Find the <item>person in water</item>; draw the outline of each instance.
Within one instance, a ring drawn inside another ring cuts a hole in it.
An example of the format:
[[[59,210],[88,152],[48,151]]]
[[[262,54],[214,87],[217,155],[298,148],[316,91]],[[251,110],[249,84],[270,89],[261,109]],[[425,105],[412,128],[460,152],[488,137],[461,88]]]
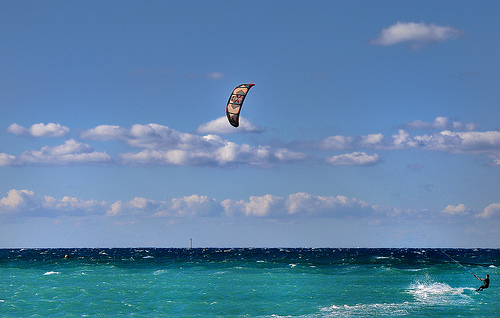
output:
[[[477,289],[475,290],[477,291],[481,291],[489,287],[489,275],[487,274],[485,279],[479,278],[478,276],[474,275],[477,279],[481,280],[484,283]]]

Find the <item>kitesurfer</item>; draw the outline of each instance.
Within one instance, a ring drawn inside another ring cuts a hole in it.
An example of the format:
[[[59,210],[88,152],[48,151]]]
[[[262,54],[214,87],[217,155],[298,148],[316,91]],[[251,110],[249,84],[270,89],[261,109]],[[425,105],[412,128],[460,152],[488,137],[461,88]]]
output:
[[[483,284],[477,289],[475,290],[477,291],[481,291],[489,287],[489,275],[487,274],[485,279],[483,279],[479,277],[474,274],[475,277],[483,282]]]

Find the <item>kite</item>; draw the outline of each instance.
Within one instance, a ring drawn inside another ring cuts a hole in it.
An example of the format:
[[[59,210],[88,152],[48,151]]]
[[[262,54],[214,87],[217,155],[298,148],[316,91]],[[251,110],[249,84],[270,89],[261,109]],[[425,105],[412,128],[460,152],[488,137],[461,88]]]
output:
[[[231,94],[228,101],[226,108],[226,112],[228,120],[231,125],[235,127],[239,127],[239,116],[243,102],[247,94],[251,87],[256,84],[241,84],[234,89]]]

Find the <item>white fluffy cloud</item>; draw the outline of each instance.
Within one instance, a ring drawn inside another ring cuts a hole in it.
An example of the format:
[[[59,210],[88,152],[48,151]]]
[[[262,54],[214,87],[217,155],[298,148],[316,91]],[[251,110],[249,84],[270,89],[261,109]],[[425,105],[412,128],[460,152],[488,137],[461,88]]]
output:
[[[254,196],[250,197],[249,201],[239,200],[240,201],[229,200],[225,200],[221,203],[224,208],[227,215],[234,216],[244,215],[244,216],[267,217],[281,217],[287,215],[285,199],[280,197],[268,194],[260,197]]]
[[[127,202],[118,201],[112,204],[106,213],[106,216],[110,217],[129,216],[152,217],[165,217],[182,218],[180,217],[210,216],[215,217],[220,215],[222,211],[221,205],[214,199],[204,196],[193,195],[180,198],[175,198],[169,201],[157,201],[139,197],[137,197]]]
[[[448,26],[440,26],[433,24],[427,24],[423,22],[417,23],[412,22],[406,23],[402,22],[398,22],[382,30],[377,36],[377,37],[370,40],[370,44],[374,45],[389,46],[404,42],[409,43],[412,48],[419,48],[427,43],[438,42],[443,42],[449,40],[454,40],[464,36],[464,32],[455,28]]]
[[[398,133],[392,136],[393,140],[392,147],[396,149],[415,148],[421,148],[427,150],[440,151],[444,151],[452,153],[484,153],[497,154],[500,150],[500,131],[474,132],[455,132],[446,130],[430,135],[419,135],[411,137],[409,133],[403,130],[399,130]]]
[[[500,218],[500,203],[493,203],[486,207],[482,213],[477,215],[478,218],[487,218],[485,219],[494,218]]]
[[[0,166],[22,166],[27,164],[40,165],[81,165],[110,164],[151,166],[156,165],[211,166],[243,165],[265,167],[286,162],[299,162],[318,155],[318,151],[350,151],[347,153],[337,154],[321,160],[327,164],[336,166],[347,165],[369,166],[382,162],[378,154],[370,154],[365,150],[378,151],[394,151],[410,149],[419,149],[431,151],[441,151],[454,154],[467,153],[487,155],[491,159],[490,166],[500,166],[500,131],[489,131],[481,132],[472,130],[476,125],[452,120],[447,117],[437,117],[433,122],[414,121],[399,125],[400,129],[389,138],[380,133],[356,136],[335,135],[319,140],[291,142],[288,146],[279,148],[266,145],[237,144],[214,134],[202,136],[190,133],[184,133],[159,124],[135,125],[128,127],[112,125],[102,125],[80,132],[79,138],[85,140],[118,141],[129,147],[140,150],[118,153],[114,159],[104,152],[95,152],[92,146],[70,139],[62,145],[53,147],[44,146],[36,150],[28,150],[18,156],[0,152]],[[7,130],[15,135],[61,136],[69,132],[69,128],[54,124],[37,124],[28,129],[13,123]],[[198,133],[215,132],[224,133],[224,129],[234,130],[224,117],[198,127]],[[241,129],[245,131],[262,131],[243,119]],[[415,129],[442,130],[428,134],[414,134]],[[317,152],[313,155],[291,150],[301,148]]]
[[[490,164],[490,165],[495,166],[500,166],[500,153],[496,154],[494,154],[490,156],[492,159],[492,160]],[[0,166],[1,164],[1,156],[0,158]]]
[[[46,124],[41,123],[32,125],[29,129],[21,126],[16,123],[14,123],[7,128],[7,132],[11,133],[15,135],[30,135],[34,137],[62,137],[67,135],[71,130],[67,127],[63,126],[59,124],[52,123]]]
[[[120,162],[126,165],[189,165],[200,166],[207,165],[220,166],[232,164],[242,164],[254,166],[266,166],[274,163],[301,160],[305,160],[305,155],[285,149],[274,149],[269,146],[251,146],[246,144],[240,145],[223,139],[216,135],[201,136],[180,132],[158,124],[149,124],[147,125],[134,125],[129,129],[117,126],[99,126],[81,133],[79,138],[97,140],[118,140],[132,147],[146,149],[137,153],[125,153],[119,154]]]
[[[73,197],[66,196],[61,199],[57,199],[50,196],[40,196],[29,190],[20,190],[12,189],[6,194],[8,195],[0,200],[0,215],[12,215],[26,217],[50,217],[65,216],[69,215],[73,216],[98,215],[104,215],[106,204],[104,201],[100,202],[93,200],[86,201]]]
[[[463,123],[459,121],[454,121],[447,117],[436,117],[433,122],[426,122],[419,120],[408,122],[401,125],[401,128],[411,130],[415,129],[426,130],[430,129],[445,130],[467,131],[471,131],[477,129],[477,125],[473,123]]]
[[[127,129],[119,126],[113,125],[100,125],[96,127],[82,132],[81,132],[79,137],[82,139],[96,140],[100,140],[104,141],[109,140],[120,140],[124,139],[127,135]]]
[[[363,152],[354,152],[352,153],[344,154],[330,157],[326,159],[327,163],[334,166],[349,165],[355,165],[362,166],[373,165],[379,163],[379,156],[376,154],[370,155]]]
[[[138,221],[145,218],[154,218],[229,217],[244,217],[278,219],[308,218],[312,217],[333,218],[368,218],[381,220],[400,219],[409,219],[426,217],[438,220],[441,215],[444,221],[448,221],[452,218],[474,217],[487,219],[500,217],[500,203],[494,203],[485,208],[481,214],[474,215],[463,203],[456,206],[448,205],[439,215],[426,210],[400,209],[396,207],[382,207],[370,204],[362,200],[340,196],[318,196],[302,192],[283,197],[268,194],[261,196],[252,196],[247,200],[237,200],[227,199],[220,202],[210,197],[195,194],[163,201],[137,197],[129,201],[119,201],[109,204],[104,201],[88,200],[67,196],[59,199],[49,196],[41,196],[30,190],[20,190],[12,189],[0,201],[0,217],[53,217],[72,216],[76,217],[97,216],[112,218],[131,218]]]
[[[3,153],[0,153],[0,167],[3,166],[15,166],[16,164],[16,157],[14,156]]]
[[[445,215],[453,216],[464,215],[469,215],[470,213],[470,209],[468,208],[463,204],[460,204],[456,206],[450,205],[449,205],[441,212]]]
[[[91,129],[81,132],[79,136],[81,139],[98,140],[104,141],[111,140],[117,140],[123,142],[128,145],[135,148],[154,149],[186,149],[192,146],[197,146],[203,143],[203,138],[192,134],[179,132],[166,126],[155,124],[142,125],[136,124],[129,128],[119,126],[107,125],[101,125]]]
[[[201,125],[196,129],[196,133],[205,134],[216,134],[220,135],[242,133],[259,133],[264,131],[255,125],[250,121],[243,117],[240,118],[240,124],[238,128],[236,128],[230,125],[226,117],[221,117]]]
[[[29,134],[29,130],[26,128],[17,124],[18,123],[14,123],[7,128],[7,132],[11,133],[12,134],[21,136],[23,135],[27,135]]]
[[[69,139],[62,145],[56,146],[54,147],[44,146],[37,150],[24,151],[19,157],[9,156],[5,154],[0,154],[0,165],[2,164],[12,166],[21,166],[29,164],[36,165],[76,165],[99,164],[107,164],[112,162],[112,158],[104,152],[95,152],[92,147],[86,144],[83,144],[72,139]]]
[[[231,200],[226,200],[221,203],[224,208],[227,215],[234,216],[243,215],[249,217],[284,218],[299,217],[343,217],[348,216],[359,217],[372,216],[377,214],[375,207],[371,206],[365,202],[354,198],[349,198],[342,196],[317,196],[306,193],[297,193],[284,198],[271,195],[267,195],[259,197],[253,196],[247,201],[241,200],[237,201]]]
[[[327,150],[340,150],[351,149],[353,146],[354,137],[349,137],[337,135],[335,136],[331,136],[324,139],[318,142],[317,145],[320,149]]]
[[[111,125],[101,125],[94,128],[82,131],[79,135],[81,139],[102,141],[117,140],[132,148],[144,149],[139,152],[127,152],[116,155],[118,160],[114,160],[104,152],[96,152],[90,145],[78,142],[73,139],[68,140],[62,145],[54,147],[44,146],[36,150],[28,150],[17,157],[4,153],[0,153],[0,166],[22,166],[27,164],[44,165],[71,165],[108,164],[115,162],[125,165],[185,165],[202,166],[206,165],[219,166],[240,164],[254,166],[268,166],[276,163],[285,162],[301,161],[307,158],[305,154],[282,148],[275,149],[270,146],[251,146],[247,144],[240,145],[223,139],[217,135],[210,135],[202,136],[176,131],[166,126],[155,124],[142,125],[136,124],[129,128]],[[13,132],[21,129],[13,123],[10,130]]]
[[[0,153],[0,166],[13,166],[36,165],[78,165],[101,164],[108,164],[113,161],[110,156],[103,152],[95,152],[92,147],[86,144],[83,144],[72,139],[69,139],[64,144],[54,147],[44,146],[36,150],[29,150],[24,152],[18,157],[8,155],[4,153]]]

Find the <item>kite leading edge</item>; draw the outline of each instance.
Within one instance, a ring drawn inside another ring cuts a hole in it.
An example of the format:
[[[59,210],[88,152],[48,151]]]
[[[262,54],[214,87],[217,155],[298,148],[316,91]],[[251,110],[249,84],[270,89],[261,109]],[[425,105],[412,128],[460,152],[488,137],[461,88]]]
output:
[[[239,116],[243,102],[247,94],[251,87],[256,84],[241,84],[234,89],[231,94],[228,101],[226,108],[226,112],[228,120],[231,125],[235,127],[239,127]]]

